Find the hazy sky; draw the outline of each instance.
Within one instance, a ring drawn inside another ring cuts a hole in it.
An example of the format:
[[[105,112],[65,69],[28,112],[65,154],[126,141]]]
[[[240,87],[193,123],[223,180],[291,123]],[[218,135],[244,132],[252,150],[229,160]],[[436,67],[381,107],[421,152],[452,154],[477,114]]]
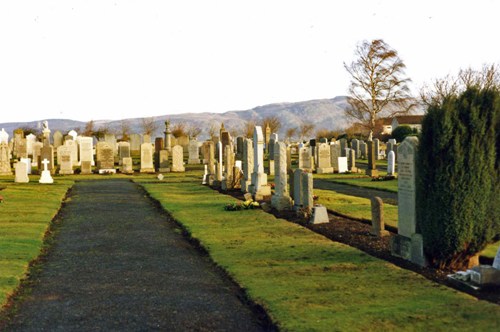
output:
[[[398,51],[417,90],[423,83],[470,66],[479,68],[485,63],[500,63],[499,18],[500,0],[455,1],[439,0],[401,1],[313,1],[272,0],[226,1],[195,0],[169,1],[70,1],[6,1],[0,1],[0,123],[61,118],[80,120],[116,119],[193,112],[221,112],[246,109],[274,102],[290,102],[333,97],[346,94],[349,82],[343,63],[353,62],[355,46],[361,41],[381,38]]]

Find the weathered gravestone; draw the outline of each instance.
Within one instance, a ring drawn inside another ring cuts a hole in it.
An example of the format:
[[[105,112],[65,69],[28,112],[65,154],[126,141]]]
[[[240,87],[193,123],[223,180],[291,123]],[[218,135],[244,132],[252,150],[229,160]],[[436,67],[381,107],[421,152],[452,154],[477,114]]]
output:
[[[142,144],[141,145],[141,162],[140,173],[154,173],[155,171],[153,163],[153,148],[151,143],[144,143]]]
[[[235,159],[238,160],[242,160],[243,156],[243,146],[245,137],[239,136],[236,139],[236,155]]]
[[[32,166],[37,166],[40,168],[38,164],[39,157],[41,153],[41,150],[43,146],[43,143],[39,142],[35,142],[33,146],[33,151]]]
[[[368,149],[368,167],[366,171],[367,176],[376,177],[378,176],[378,171],[376,167],[376,153],[374,143],[373,141],[368,141],[367,145]]]
[[[199,151],[198,141],[196,139],[192,139],[189,141],[188,154],[188,164],[200,164]]]
[[[299,149],[299,169],[308,171],[312,171],[313,167],[312,165],[312,161],[311,148],[305,146]]]
[[[158,163],[158,171],[161,172],[170,172],[169,153],[169,151],[167,150],[162,150],[159,152]]]
[[[22,162],[26,164],[27,166],[27,174],[32,174],[32,166],[31,159],[29,158],[20,158],[20,162]]]
[[[59,146],[63,145],[63,133],[62,135],[61,131],[58,130],[54,132],[53,137],[53,145],[56,150]]]
[[[375,159],[378,160],[380,159],[380,143],[379,139],[376,138],[374,139],[373,140],[375,155]],[[368,148],[369,150],[369,147]]]
[[[131,157],[124,157],[120,160],[122,161],[121,168],[121,173],[127,174],[131,174],[134,172],[133,169],[133,161]]]
[[[267,182],[267,175],[264,171],[264,138],[261,126],[256,126],[254,129],[253,141],[254,161],[254,166],[252,176],[252,182],[250,186],[250,191],[254,196],[255,200],[262,200],[267,197],[271,196],[271,188]]]
[[[97,167],[100,174],[112,173],[116,173],[116,169],[114,167],[114,152],[113,148],[109,143],[105,142],[99,142],[97,145]]]
[[[25,138],[21,138],[17,143],[17,158],[27,158],[28,156],[27,143],[27,139]]]
[[[404,258],[422,266],[426,265],[423,250],[423,243],[421,234],[416,234],[416,157],[418,146],[418,139],[415,137],[407,137],[398,148],[399,161],[398,166],[398,235],[391,238],[391,250],[394,255]]]
[[[109,148],[110,146],[113,152],[113,158],[116,154],[117,156],[117,142],[116,138],[114,134],[105,134],[105,135],[104,139],[107,144],[108,142]]]
[[[390,234],[385,230],[385,226],[383,210],[383,200],[379,197],[371,197],[371,204],[372,226],[372,230],[369,232],[373,235],[380,237]]]
[[[14,182],[17,183],[28,183],[29,181],[29,179],[27,169],[27,164],[23,162],[18,162],[14,164],[15,168],[15,177]]]
[[[92,165],[90,161],[82,161],[81,164],[81,173],[79,174],[85,175],[92,174]]]
[[[118,145],[118,149],[119,163],[120,165],[123,164],[123,158],[127,158],[131,157],[131,144],[128,142],[119,142]]]
[[[78,139],[80,155],[80,164],[84,161],[90,161],[92,166],[93,164],[94,166],[93,147],[93,138],[91,137],[86,137],[80,136]]]
[[[340,156],[340,144],[331,144],[330,147],[330,151],[331,165],[333,169],[334,172],[339,172],[339,164],[338,159]]]
[[[177,145],[172,148],[172,164],[171,171],[174,172],[184,172],[185,170],[183,163],[183,147],[179,145]]]
[[[155,152],[157,153],[162,150],[164,149],[164,139],[161,137],[157,137],[156,139],[155,137],[155,142],[154,146],[155,148]]]
[[[245,193],[249,191],[249,187],[251,184],[251,175],[253,172],[253,168],[254,164],[253,159],[254,155],[253,150],[252,140],[244,138],[243,146],[242,159],[243,157],[242,166],[243,176],[241,180],[241,191]]]
[[[333,173],[333,168],[331,165],[330,147],[331,146],[326,143],[320,143],[317,147],[318,161],[318,165],[316,171],[318,174]]]
[[[347,143],[346,139],[342,138],[344,139],[340,139],[340,157],[347,157],[346,150],[347,147]]]
[[[78,144],[76,141],[72,140],[67,140],[64,142],[64,146],[66,146],[70,148],[71,150],[73,166],[78,166]]]
[[[301,175],[303,171],[300,169],[295,169],[293,173],[293,198],[294,204],[293,208],[295,211],[299,211],[302,207],[303,205],[301,196],[302,192],[301,187],[302,189]]]
[[[275,176],[275,192],[271,199],[271,205],[279,211],[287,210],[291,209],[292,201],[288,191],[287,178],[287,150],[285,142],[276,142],[271,150],[272,150],[274,154],[275,170],[274,172]],[[272,138],[271,141],[275,141]]]
[[[141,136],[139,134],[133,133],[135,134],[131,134],[129,138],[130,145],[130,149],[131,153],[138,154],[140,153],[141,140]],[[126,156],[122,157],[125,158]]]
[[[0,142],[0,175],[12,175],[12,171],[10,161],[10,156],[8,144],[4,142]]]
[[[72,151],[70,147],[68,146],[59,146],[57,149],[57,153],[59,169],[59,174],[66,175],[70,174],[74,174],[73,168]]]
[[[234,154],[230,145],[225,146],[224,163],[225,169],[224,173],[223,180],[221,184],[221,189],[224,190],[233,189],[234,185],[234,167],[235,165]]]
[[[356,152],[354,149],[350,149],[352,150],[349,150],[348,159],[348,167],[350,172],[357,173],[358,171],[357,167],[356,166]]]

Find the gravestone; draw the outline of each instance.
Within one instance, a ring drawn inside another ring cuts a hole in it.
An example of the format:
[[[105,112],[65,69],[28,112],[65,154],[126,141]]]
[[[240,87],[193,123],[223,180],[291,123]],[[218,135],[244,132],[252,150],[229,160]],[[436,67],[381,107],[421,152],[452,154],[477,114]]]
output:
[[[311,148],[305,146],[299,149],[299,166],[298,168],[303,170],[312,171],[312,163]]]
[[[206,150],[206,156],[207,160],[206,162],[208,165],[208,171],[210,175],[209,177],[210,181],[209,184],[211,185],[216,173],[215,166],[215,143],[211,141],[207,141],[205,142]]]
[[[385,226],[383,210],[383,200],[379,197],[371,197],[371,206],[372,224],[372,228],[370,232],[373,235],[379,237],[385,236],[389,234],[385,229]]]
[[[374,139],[373,140],[375,154],[375,158],[376,160],[380,160],[380,143],[379,139],[376,138]],[[368,148],[369,150],[369,147]]]
[[[216,179],[217,183],[215,183],[216,186],[220,186],[220,182],[222,181],[223,167],[222,168],[223,160],[223,153],[222,142],[220,141],[218,142],[217,143],[217,152],[216,171]]]
[[[10,161],[10,156],[9,147],[7,143],[3,142],[1,143],[0,144],[0,175],[12,175],[12,171]]]
[[[78,136],[77,132],[74,130],[72,130],[68,132],[68,136],[69,136],[73,139],[71,140],[76,140]]]
[[[107,142],[99,142],[97,145],[97,163],[96,163],[99,173],[99,174],[112,173],[116,173],[114,166],[114,152],[113,147]]]
[[[72,140],[67,140],[64,142],[64,146],[66,146],[70,148],[71,149],[73,166],[78,166],[78,144],[76,141]]]
[[[236,139],[236,155],[235,159],[238,160],[242,160],[243,158],[243,146],[245,137],[239,136]]]
[[[388,162],[387,169],[387,175],[394,175],[395,173],[395,155],[393,151],[390,151],[387,158]]]
[[[15,177],[14,182],[17,183],[28,183],[29,181],[28,173],[27,168],[27,164],[23,162],[18,162],[14,164],[15,170]]]
[[[131,157],[124,157],[120,160],[122,161],[121,168],[121,173],[128,174],[132,174],[134,173],[133,168],[133,161]]]
[[[155,148],[155,152],[157,153],[162,150],[164,149],[164,141],[162,137],[157,137],[156,139],[155,137],[155,142],[154,146]]]
[[[340,157],[347,157],[346,153],[347,143],[346,139],[342,138],[344,139],[340,139]]]
[[[70,147],[68,146],[59,146],[57,149],[57,156],[59,168],[59,174],[66,175],[70,174],[74,174],[73,168],[72,151]]]
[[[278,135],[274,133],[272,134],[271,134],[269,142],[269,150],[268,148],[269,156],[269,175],[275,175],[274,156],[274,147],[276,142],[278,142]]]
[[[349,149],[348,162],[348,167],[350,172],[357,173],[358,170],[356,166],[356,150],[352,149],[350,151]]]
[[[339,157],[338,160],[338,164],[339,170],[338,168],[338,173],[344,173],[348,172],[348,162],[347,157]]]
[[[142,141],[143,142],[141,145],[142,148],[142,144],[146,143],[150,143],[151,145],[151,135],[149,134],[143,134],[142,137]]]
[[[4,143],[8,144],[9,140],[9,135],[5,130],[3,127],[0,132],[0,144],[3,143]]]
[[[128,142],[119,142],[118,144],[118,148],[119,164],[121,165],[123,162],[123,158],[127,158],[131,157],[131,144]]]
[[[361,159],[367,159],[368,153],[368,145],[364,141],[360,141],[359,145],[360,149],[360,155]]]
[[[367,175],[373,177],[377,177],[378,175],[378,171],[376,167],[376,153],[374,143],[373,141],[368,141],[367,145],[368,147],[368,166],[366,172]]]
[[[172,139],[172,144],[176,145],[180,145],[182,148],[187,150],[188,149],[189,141],[189,137],[184,135],[177,138],[175,144],[174,143]]]
[[[61,131],[58,130],[54,132],[53,137],[53,145],[56,150],[59,146],[63,145],[63,133],[62,135]]]
[[[78,138],[79,148],[80,164],[84,161],[90,161],[92,166],[93,164],[94,166],[93,147],[93,138],[91,137],[85,137],[81,136]]]
[[[421,234],[416,234],[416,156],[418,148],[418,139],[415,137],[407,137],[399,147],[398,150],[399,159],[398,166],[398,235],[391,238],[391,251],[393,255],[407,259],[422,266],[426,264],[423,252],[423,243]]]
[[[28,156],[32,156],[33,154],[33,145],[36,141],[36,137],[34,134],[30,133],[30,134],[26,136],[26,144],[27,154]]]
[[[80,174],[85,175],[92,174],[92,165],[90,161],[82,161],[81,164],[81,170]]]
[[[51,172],[48,168],[48,166],[50,163],[50,161],[46,159],[43,159],[40,163],[42,166],[43,164],[43,170],[41,174],[41,176],[39,180],[39,183],[46,184],[51,184],[53,183],[53,179],[51,176]]]
[[[175,145],[172,149],[172,164],[171,171],[174,172],[184,172],[185,170],[183,163],[183,147],[179,145]]]
[[[53,147],[49,145],[44,145],[41,149],[38,165],[39,169],[42,167],[42,162],[45,158],[48,162],[47,165],[42,169],[46,168],[49,172],[54,173],[55,171],[54,162],[54,158]]]
[[[295,169],[293,173],[293,185],[294,189],[293,190],[294,210],[296,211],[300,210],[303,206],[302,198],[301,193],[302,195],[302,187],[301,176],[303,171],[300,169]]]
[[[292,202],[291,198],[288,191],[287,176],[287,148],[285,142],[276,142],[271,150],[272,150],[274,154],[275,168],[275,192],[271,199],[271,205],[279,211],[289,210],[291,208]],[[271,139],[271,143],[275,140]]]
[[[22,162],[26,164],[27,166],[27,175],[32,174],[32,166],[31,159],[29,158],[20,158],[20,162]]]
[[[224,190],[233,189],[234,185],[233,181],[234,179],[234,167],[235,165],[234,154],[230,145],[226,145],[225,150],[226,150],[224,156],[224,166],[225,171],[224,172],[224,176],[223,180],[221,184],[221,188]]]
[[[15,129],[13,133],[13,156],[17,158],[19,158],[19,151],[18,153],[19,145],[22,143],[20,142],[24,137],[24,132],[22,129],[18,128],[19,129]]]
[[[43,147],[43,143],[39,142],[35,142],[33,146],[33,151],[32,166],[37,166],[38,168],[38,162],[42,147]],[[40,166],[39,168],[41,168]]]
[[[328,213],[326,207],[322,205],[318,204],[316,204],[312,209],[312,214],[309,223],[312,224],[318,224],[329,223]]]
[[[312,212],[313,204],[313,177],[312,173],[306,172],[302,172],[300,181],[301,183],[301,191],[300,195],[301,197],[302,208],[310,213]]]
[[[140,173],[154,173],[155,171],[153,163],[153,148],[151,143],[145,143],[141,144],[141,150]]]
[[[112,148],[113,152],[113,158],[116,154],[117,156],[117,142],[116,138],[114,134],[105,134],[104,141]]]
[[[267,182],[267,175],[264,171],[264,138],[261,126],[255,126],[254,130],[253,139],[254,165],[252,176],[252,180],[249,191],[253,194],[255,200],[262,200],[267,197],[271,196],[271,188]]]
[[[331,144],[330,147],[330,151],[331,165],[333,169],[334,172],[339,172],[339,164],[338,159],[340,156],[340,144]]]
[[[138,154],[140,153],[141,140],[141,136],[139,134],[133,133],[135,134],[131,134],[129,138],[130,148],[131,153]],[[126,157],[125,155],[124,158]]]
[[[188,164],[200,164],[199,151],[198,141],[195,139],[193,139],[189,141],[188,154]]]
[[[357,139],[352,139],[351,142],[351,149],[355,151],[355,158],[359,158],[360,152],[359,144],[359,140]]]
[[[21,138],[17,143],[17,158],[26,158],[28,157],[27,144],[27,139],[25,138]]]
[[[253,168],[254,164],[253,159],[254,155],[253,150],[252,140],[245,138],[243,142],[243,151],[242,155],[243,159],[242,166],[243,176],[241,182],[241,191],[245,193],[249,191],[249,187],[251,184],[251,175],[253,172]]]
[[[331,165],[330,147],[331,146],[326,143],[321,143],[317,146],[318,162],[318,166],[316,170],[317,174],[328,174],[333,173],[333,168]]]
[[[164,134],[164,143],[165,151],[166,149],[169,153],[171,152],[172,142],[172,137],[170,129],[170,122],[171,121],[167,120],[165,122],[165,131],[163,132]]]
[[[271,133],[271,129],[269,125],[270,124],[266,124],[264,136],[264,141],[266,152],[270,153],[269,152],[269,145]]]
[[[158,171],[163,173],[168,172],[170,172],[169,153],[169,151],[167,150],[162,150],[159,152],[158,165]]]

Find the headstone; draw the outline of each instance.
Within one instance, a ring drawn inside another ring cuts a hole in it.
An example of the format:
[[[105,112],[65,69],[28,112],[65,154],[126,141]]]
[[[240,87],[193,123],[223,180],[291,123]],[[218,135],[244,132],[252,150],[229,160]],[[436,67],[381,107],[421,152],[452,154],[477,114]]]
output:
[[[145,143],[141,144],[141,162],[140,173],[154,173],[155,171],[153,163],[153,148],[151,143]]]
[[[334,172],[339,172],[339,166],[338,159],[340,156],[340,144],[333,144],[331,145],[330,146],[330,151],[331,165],[333,169]]]
[[[388,155],[387,162],[388,160],[387,171],[387,175],[394,175],[395,173],[395,156],[394,151],[390,151]]]
[[[245,138],[243,144],[243,151],[242,156],[243,160],[242,165],[243,176],[241,182],[241,191],[245,193],[249,191],[249,187],[251,184],[251,178],[253,171],[254,162],[253,159],[254,155],[253,150],[252,140]]]
[[[28,173],[27,171],[27,167],[26,163],[22,162],[18,162],[14,164],[15,168],[15,177],[14,182],[17,183],[28,183],[29,181]]]
[[[303,170],[299,169],[295,169],[293,173],[293,185],[294,189],[293,190],[294,210],[296,211],[300,210],[303,206],[302,197],[302,183],[301,178]]]
[[[39,180],[39,183],[46,184],[52,184],[53,182],[53,180],[51,176],[51,172],[48,168],[48,166],[50,163],[50,161],[46,159],[44,159],[39,163],[43,165],[43,170],[41,176]]]
[[[243,158],[243,146],[245,138],[241,136],[238,136],[236,139],[236,155],[235,159],[238,160],[242,160]]]
[[[96,165],[100,174],[111,173],[115,173],[116,171],[114,167],[114,153],[113,146],[106,142],[99,142],[97,145],[97,153],[96,157],[97,161]]]
[[[275,133],[274,133],[270,135],[269,144],[269,150],[268,148],[269,154],[269,160],[274,160],[274,151],[275,143],[278,142],[278,135]]]
[[[45,170],[45,167],[49,172],[54,173],[55,169],[54,164],[54,158],[53,147],[49,145],[44,145],[41,150],[38,164],[39,170],[42,166],[42,162],[43,160],[47,160],[48,161],[47,165],[43,166]]]
[[[133,133],[135,134],[131,134],[129,138],[130,145],[130,149],[131,153],[138,154],[140,153],[141,140],[141,136],[139,134]]]
[[[123,162],[123,158],[127,158],[131,157],[131,144],[128,142],[119,142],[118,145],[118,154],[120,162],[121,165]]]
[[[3,143],[4,143],[8,144],[9,140],[9,135],[5,130],[3,127],[2,130],[0,132],[0,144]]]
[[[27,155],[30,156],[34,155],[33,154],[33,145],[36,141],[36,137],[34,134],[30,133],[30,134],[26,136]]]
[[[359,145],[360,147],[360,155],[361,159],[367,159],[368,153],[368,145],[364,141],[360,141]]]
[[[56,150],[59,146],[63,145],[63,133],[62,135],[61,131],[58,130],[54,132],[53,137],[53,145]]]
[[[356,152],[355,154],[355,158],[358,158],[359,154],[360,154],[359,141],[358,139],[352,139],[351,142],[351,149],[352,149]]]
[[[72,151],[70,147],[68,146],[59,146],[57,149],[58,162],[59,168],[59,174],[67,175],[70,174],[74,174],[73,168]]]
[[[348,164],[347,157],[338,157],[338,164],[339,170],[338,168],[338,173],[344,173],[348,172]]]
[[[219,183],[217,184],[220,185],[220,181],[222,181],[223,169],[222,165],[223,163],[223,153],[222,142],[220,141],[218,142],[217,143],[217,161],[216,168],[217,166],[216,173],[216,179]]]
[[[374,150],[375,154],[375,158],[376,160],[380,160],[380,143],[379,139],[375,138],[374,140],[373,138]],[[369,150],[369,147],[368,148]]]
[[[68,136],[71,136],[72,138],[72,140],[76,140],[78,136],[77,132],[74,130],[72,130],[68,132]]]
[[[340,157],[347,157],[346,153],[347,143],[346,139],[342,138],[344,139],[340,139]]]
[[[233,189],[235,185],[234,182],[234,167],[235,165],[234,154],[230,145],[226,145],[225,150],[226,150],[224,156],[224,167],[225,169],[223,181],[221,185],[222,189],[224,190]]]
[[[252,182],[250,187],[250,191],[254,196],[255,200],[262,200],[267,197],[271,195],[271,188],[267,182],[267,175],[264,171],[264,138],[261,126],[256,126],[254,129],[253,142],[254,162],[254,166],[252,176]]]
[[[208,172],[208,165],[206,164],[204,164],[204,174],[202,179],[202,183],[203,185],[207,185],[209,182],[209,176],[210,174]]]
[[[41,150],[43,146],[43,143],[39,142],[35,142],[33,145],[33,151],[32,166],[36,166],[40,168],[38,164],[38,160],[41,153]]]
[[[372,227],[372,230],[369,232],[374,236],[381,237],[389,234],[385,230],[385,226],[383,210],[383,200],[379,197],[372,197],[371,200]]]
[[[211,176],[210,179],[213,181],[214,178],[216,173],[215,168],[215,161],[216,163],[215,156],[215,143],[211,141],[207,141],[206,143],[205,141],[207,155],[206,153],[206,155],[208,167],[208,171]]]
[[[306,172],[302,172],[301,177],[301,196],[302,208],[306,211],[312,212],[313,204],[313,177],[312,173]]]
[[[71,140],[66,140],[63,144],[71,149],[73,166],[78,166],[78,145],[77,141]]]
[[[375,146],[373,141],[368,141],[367,145],[368,149],[368,166],[366,172],[367,175],[373,177],[377,177],[378,175],[378,171],[376,167],[376,153]]]
[[[312,160],[311,149],[305,146],[299,149],[299,168],[303,170],[312,171]]]
[[[105,134],[104,141],[112,148],[113,152],[113,158],[116,154],[117,156],[117,142],[116,138],[114,134]]]
[[[162,150],[164,149],[164,141],[162,137],[159,137],[155,138],[155,152],[157,153]]]
[[[348,167],[350,172],[357,173],[356,160],[356,150],[352,149],[349,151],[348,162]]]
[[[151,145],[151,135],[149,134],[143,134],[142,138],[142,142],[143,142],[141,145],[142,148],[142,144],[147,143],[150,143]]]
[[[19,147],[21,143],[21,141],[24,137],[24,131],[21,129],[19,128],[14,130],[13,141],[13,153],[14,157],[18,158],[20,157],[19,152]]]
[[[21,138],[17,143],[17,158],[26,158],[28,157],[27,144],[27,139],[25,138]]]
[[[12,171],[10,163],[10,153],[8,144],[4,142],[0,142],[0,175],[12,175]]]
[[[172,140],[170,128],[170,121],[168,120],[165,121],[164,141],[164,145],[166,150],[170,153],[171,151],[172,144]]]
[[[81,164],[81,173],[79,174],[85,175],[92,174],[92,165],[90,161],[82,161]]]
[[[124,157],[122,158],[121,173],[128,174],[132,174],[134,173],[133,168],[133,161],[131,157]]]
[[[327,210],[325,206],[318,204],[313,207],[311,218],[310,221],[311,224],[319,224],[328,223],[329,221]]]
[[[333,168],[331,165],[330,147],[331,146],[326,143],[321,143],[315,148],[317,148],[318,160],[318,165],[316,171],[319,174],[326,174],[333,173]]]
[[[189,141],[188,154],[189,154],[188,159],[188,164],[200,164],[199,151],[198,141],[195,139],[193,139]]]
[[[170,172],[169,153],[169,151],[167,150],[162,150],[159,152],[158,165],[158,171],[163,173],[168,172]]]
[[[80,136],[78,140],[79,144],[80,165],[82,161],[90,161],[92,166],[93,164],[94,166],[93,147],[93,138],[91,137],[86,137]]]
[[[265,148],[268,153],[269,151],[269,145],[271,133],[271,129],[269,125],[270,124],[267,124],[265,129],[264,138]]]
[[[177,145],[172,148],[172,164],[171,171],[174,172],[184,172],[185,170],[183,163],[183,150],[182,146],[178,145]]]
[[[29,158],[20,158],[20,162],[22,162],[26,164],[27,166],[27,175],[32,174],[32,166],[31,159]]]
[[[287,210],[291,209],[292,201],[288,191],[287,177],[287,148],[285,142],[276,142],[273,148],[269,150],[274,152],[275,172],[275,180],[274,178],[275,186],[275,192],[271,199],[271,205],[279,211]],[[270,141],[271,142],[275,141],[272,138]]]

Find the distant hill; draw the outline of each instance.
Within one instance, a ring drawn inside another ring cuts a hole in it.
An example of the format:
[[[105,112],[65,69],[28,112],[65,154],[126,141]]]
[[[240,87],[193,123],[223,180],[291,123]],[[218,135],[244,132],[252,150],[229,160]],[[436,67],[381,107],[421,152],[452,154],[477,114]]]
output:
[[[323,99],[289,103],[278,103],[255,107],[249,110],[235,111],[230,111],[223,113],[189,113],[158,116],[154,117],[157,127],[155,137],[163,137],[164,123],[169,118],[172,124],[183,122],[194,125],[202,129],[201,138],[207,138],[210,125],[214,124],[219,128],[222,121],[227,130],[242,128],[245,121],[251,120],[259,124],[263,118],[274,116],[281,121],[281,129],[279,134],[283,135],[288,128],[298,127],[305,121],[315,124],[315,129],[345,129],[349,124],[343,113],[348,104],[346,96],[339,96],[331,99]],[[104,120],[94,120],[95,127],[107,126],[112,129],[118,130],[121,126],[122,121],[126,120],[133,133],[142,133],[142,118],[132,118],[128,119],[110,121]],[[52,133],[59,129],[64,134],[73,129],[77,130],[85,128],[85,122],[59,119],[47,119]],[[4,128],[11,135],[14,129],[22,127],[41,128],[41,121],[36,121],[21,123],[0,123],[0,128]]]

